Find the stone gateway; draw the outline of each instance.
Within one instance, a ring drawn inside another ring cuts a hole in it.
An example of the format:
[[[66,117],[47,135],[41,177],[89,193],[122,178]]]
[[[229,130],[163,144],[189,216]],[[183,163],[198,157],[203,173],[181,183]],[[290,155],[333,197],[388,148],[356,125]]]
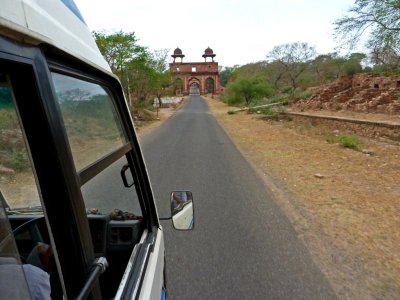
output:
[[[173,62],[169,64],[171,73],[174,79],[175,94],[184,96],[192,94],[207,95],[205,94],[218,95],[221,93],[218,62],[214,62],[215,55],[212,49],[208,47],[202,56],[204,58],[204,62],[190,62],[184,63],[183,60],[184,56],[180,48],[176,48],[172,56]],[[180,58],[180,62],[176,62],[176,58]]]

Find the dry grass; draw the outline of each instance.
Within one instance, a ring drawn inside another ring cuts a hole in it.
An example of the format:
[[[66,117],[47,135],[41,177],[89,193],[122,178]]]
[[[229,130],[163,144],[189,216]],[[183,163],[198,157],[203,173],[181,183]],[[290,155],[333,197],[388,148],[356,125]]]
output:
[[[287,122],[268,121],[261,116],[243,113],[231,115],[226,113],[231,109],[217,100],[207,99],[210,108],[217,119],[240,149],[263,176],[267,185],[275,191],[277,200],[306,244],[320,268],[326,274],[340,298],[347,299],[400,299],[400,148],[400,147],[371,140],[363,139],[364,146],[372,151],[374,155],[365,154],[361,152],[343,148],[336,144],[327,143],[325,137],[332,132],[320,132],[321,129],[305,124],[292,124],[288,126]],[[316,178],[317,173],[322,174],[324,178]]]

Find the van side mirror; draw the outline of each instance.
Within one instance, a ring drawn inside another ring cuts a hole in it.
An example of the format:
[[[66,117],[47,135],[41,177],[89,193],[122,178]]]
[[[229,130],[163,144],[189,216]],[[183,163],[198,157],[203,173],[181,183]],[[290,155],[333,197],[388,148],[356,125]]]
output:
[[[188,191],[173,191],[170,198],[171,204],[171,212],[173,225],[175,229],[180,230],[192,230],[194,227],[194,216],[193,197],[192,192]]]

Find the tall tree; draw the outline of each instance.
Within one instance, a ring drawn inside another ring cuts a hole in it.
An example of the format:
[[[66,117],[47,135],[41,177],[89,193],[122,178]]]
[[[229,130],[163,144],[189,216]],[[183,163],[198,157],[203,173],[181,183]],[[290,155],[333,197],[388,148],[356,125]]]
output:
[[[300,42],[295,42],[295,43],[279,45],[274,47],[267,55],[267,59],[272,62],[276,62],[282,66],[285,73],[289,78],[292,89],[292,95],[297,87],[300,75],[310,66],[311,60],[316,54],[315,48],[311,46],[306,43]]]
[[[365,34],[369,34],[369,43],[372,43],[381,48],[392,47],[400,44],[400,0],[356,0],[354,5],[349,9],[347,14],[334,22],[336,34],[336,37],[343,40],[352,48],[358,43],[361,37]]]
[[[155,50],[150,56],[151,59],[149,63],[154,70],[160,73],[162,73],[167,70],[167,62],[169,51],[168,49],[157,49],[159,50]]]
[[[154,51],[149,62],[154,71],[154,75],[151,84],[154,90],[154,92],[158,100],[160,107],[162,104],[162,97],[166,91],[168,87],[172,86],[172,78],[170,73],[167,69],[167,62],[169,51],[168,49],[160,49]]]
[[[372,44],[370,46],[370,53],[369,55],[371,63],[374,65],[373,70],[376,72],[384,72],[390,74],[398,74],[400,71],[400,58],[399,53],[400,53],[399,49],[393,48],[395,47],[390,47],[382,48]]]
[[[134,101],[141,102],[145,101],[152,95],[156,95],[161,103],[161,95],[164,88],[169,85],[169,72],[166,72],[168,49],[163,49],[157,50],[152,53],[148,52],[147,48],[138,44],[138,40],[133,32],[127,33],[119,31],[109,34],[103,31],[93,32],[97,44],[102,54],[110,66],[112,70],[120,79],[131,105],[133,95]]]
[[[367,56],[363,53],[351,53],[348,57],[343,66],[344,71],[346,75],[353,75],[353,74],[362,72],[363,68],[362,67],[362,62],[366,57]]]
[[[240,66],[236,65],[232,67],[222,67],[219,73],[220,75],[220,82],[221,86],[226,87],[229,81],[232,74],[238,67]]]
[[[126,33],[121,30],[120,31],[109,34],[103,31],[94,31],[93,33],[97,44],[101,53],[110,66],[113,72],[118,73],[123,72],[123,71],[128,63],[133,60],[142,58],[147,55],[146,48],[138,44],[138,40],[136,37],[134,32]]]

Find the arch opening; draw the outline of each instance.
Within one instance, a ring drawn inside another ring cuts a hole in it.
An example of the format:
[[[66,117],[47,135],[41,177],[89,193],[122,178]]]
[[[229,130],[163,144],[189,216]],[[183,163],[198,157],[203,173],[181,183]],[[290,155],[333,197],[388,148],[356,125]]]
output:
[[[195,82],[190,85],[190,90],[189,94],[192,95],[199,95],[200,93],[200,88],[198,83]]]
[[[216,93],[215,92],[215,86],[214,79],[210,77],[206,79],[205,90],[205,94],[211,93],[212,94]]]

